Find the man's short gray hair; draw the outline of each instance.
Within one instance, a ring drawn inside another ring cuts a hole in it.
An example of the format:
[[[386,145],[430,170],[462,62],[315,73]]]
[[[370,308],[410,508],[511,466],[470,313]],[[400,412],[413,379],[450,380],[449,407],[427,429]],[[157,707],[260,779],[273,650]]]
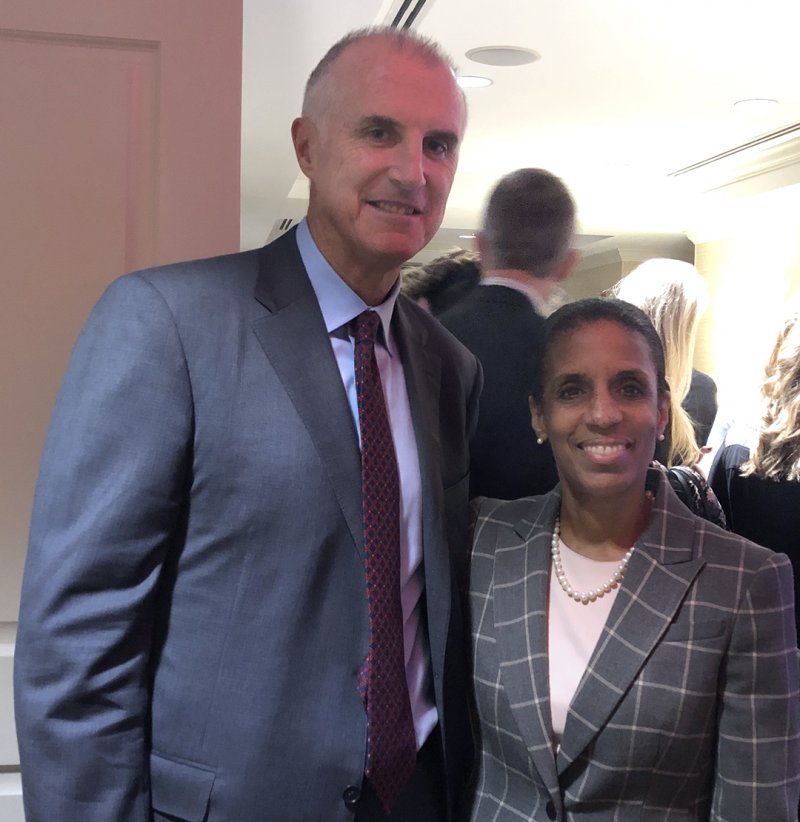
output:
[[[309,113],[309,105],[315,91],[339,58],[349,47],[359,42],[373,38],[383,38],[398,51],[408,51],[423,60],[433,64],[438,63],[447,66],[455,75],[457,71],[455,64],[435,41],[411,31],[384,26],[369,26],[349,32],[334,44],[324,55],[311,73],[306,83],[303,101],[303,113],[306,117]]]

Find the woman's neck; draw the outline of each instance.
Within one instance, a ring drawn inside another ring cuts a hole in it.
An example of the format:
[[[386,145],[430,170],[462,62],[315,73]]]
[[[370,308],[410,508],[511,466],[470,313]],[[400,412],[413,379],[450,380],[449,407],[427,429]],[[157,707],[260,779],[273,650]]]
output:
[[[562,499],[560,514],[560,528],[561,538],[570,549],[595,560],[618,560],[636,541],[646,526],[652,506],[652,496],[642,489],[640,493],[617,500],[578,500],[565,493]]]

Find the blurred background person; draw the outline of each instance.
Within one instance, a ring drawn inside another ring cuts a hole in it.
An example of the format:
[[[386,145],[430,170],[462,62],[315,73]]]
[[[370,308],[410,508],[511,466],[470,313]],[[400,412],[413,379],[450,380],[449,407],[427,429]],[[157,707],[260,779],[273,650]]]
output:
[[[706,445],[712,425],[718,411],[717,387],[713,377],[693,367],[691,371],[691,377],[689,390],[681,405],[692,421],[697,444],[702,448]]]
[[[656,445],[655,458],[668,468],[667,479],[683,503],[694,513],[723,527],[727,527],[724,514],[700,467],[703,452],[698,443],[704,442],[717,411],[716,385],[711,377],[693,368],[694,353],[698,322],[708,303],[708,286],[693,264],[666,258],[654,258],[643,263],[623,277],[611,290],[611,294],[642,309],[653,324],[661,340],[665,355],[666,375],[670,391],[670,411],[667,429]]]
[[[544,493],[554,486],[558,478],[549,445],[538,442],[531,428],[528,401],[530,362],[539,356],[541,327],[555,297],[561,299],[559,284],[571,273],[578,255],[571,247],[575,230],[576,206],[563,181],[544,169],[522,168],[504,176],[491,192],[477,239],[482,269],[481,283],[441,317],[441,322],[479,358],[485,377],[477,430],[471,445],[471,494],[509,499]]]
[[[620,280],[610,291],[611,295],[640,307],[652,322],[661,338],[665,353],[667,381],[670,389],[670,421],[663,443],[658,446],[656,456],[666,466],[698,464],[701,456],[700,446],[704,445],[717,411],[716,385],[711,377],[693,368],[693,364],[698,322],[708,304],[708,286],[695,267],[687,262],[663,258],[654,258],[643,263]]]
[[[438,257],[425,264],[408,263],[402,270],[401,291],[435,316],[439,316],[458,302],[478,284],[481,275],[478,254],[475,252],[458,249]]]
[[[711,485],[724,509],[728,523],[733,531],[771,549],[787,553],[795,566],[795,598],[800,597],[800,464],[800,318],[795,311],[784,323],[779,333],[766,367],[762,389],[762,417],[753,448],[737,443],[726,444],[716,456],[709,477]]]
[[[754,449],[757,441],[762,411],[759,391],[737,391],[735,398],[730,398],[719,407],[709,434],[699,468],[708,476],[717,456],[725,445],[741,445],[748,451]]]
[[[481,756],[472,819],[597,820],[679,822],[747,819],[796,821],[800,773],[800,710],[792,575],[789,560],[689,513],[669,487],[663,466],[650,466],[655,442],[668,423],[669,397],[661,339],[643,312],[627,302],[595,298],[566,304],[545,321],[539,364],[533,375],[531,413],[538,437],[551,441],[561,483],[545,496],[511,501],[481,500],[476,514],[470,587],[475,691]]]

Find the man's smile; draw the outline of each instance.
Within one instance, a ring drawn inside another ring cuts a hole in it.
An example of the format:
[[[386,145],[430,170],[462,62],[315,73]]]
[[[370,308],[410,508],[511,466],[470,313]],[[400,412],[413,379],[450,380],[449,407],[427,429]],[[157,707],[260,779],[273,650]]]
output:
[[[367,203],[377,209],[386,213],[409,216],[422,214],[422,211],[411,205],[400,203],[395,201],[377,200],[372,200]]]

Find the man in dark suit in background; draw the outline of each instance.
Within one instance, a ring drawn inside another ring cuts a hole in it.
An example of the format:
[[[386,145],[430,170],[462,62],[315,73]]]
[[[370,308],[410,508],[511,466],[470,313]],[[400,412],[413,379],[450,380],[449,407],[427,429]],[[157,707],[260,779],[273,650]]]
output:
[[[466,109],[449,63],[433,44],[409,33],[375,29],[354,33],[335,45],[312,73],[292,136],[299,164],[311,183],[308,216],[299,227],[263,249],[138,272],[113,283],[95,308],[76,346],[51,424],[37,490],[23,590],[15,673],[16,706],[27,822],[145,822],[150,819],[237,822],[332,820],[438,820],[450,818],[473,761],[465,694],[468,686],[456,575],[467,554],[468,438],[474,429],[481,378],[479,363],[424,311],[399,294],[399,266],[429,241],[440,224],[457,162]],[[378,478],[393,488],[389,513],[376,514],[360,450],[368,432],[383,462]],[[383,573],[392,573],[396,582],[374,593]],[[384,621],[374,612],[374,596],[384,597]],[[377,390],[361,405],[367,379]]]
[[[718,410],[717,395],[717,386],[712,377],[705,373],[693,368],[689,390],[682,404],[691,418],[694,427],[697,444],[702,447],[706,444]]]
[[[528,399],[530,363],[538,354],[540,329],[557,285],[570,274],[578,256],[571,248],[575,225],[575,204],[562,180],[542,169],[520,169],[500,179],[490,196],[478,242],[483,273],[481,283],[440,318],[442,323],[477,356],[483,367],[485,381],[477,430],[471,445],[471,495],[510,499],[545,493],[555,486],[557,478],[550,445],[538,442],[532,428]]]

